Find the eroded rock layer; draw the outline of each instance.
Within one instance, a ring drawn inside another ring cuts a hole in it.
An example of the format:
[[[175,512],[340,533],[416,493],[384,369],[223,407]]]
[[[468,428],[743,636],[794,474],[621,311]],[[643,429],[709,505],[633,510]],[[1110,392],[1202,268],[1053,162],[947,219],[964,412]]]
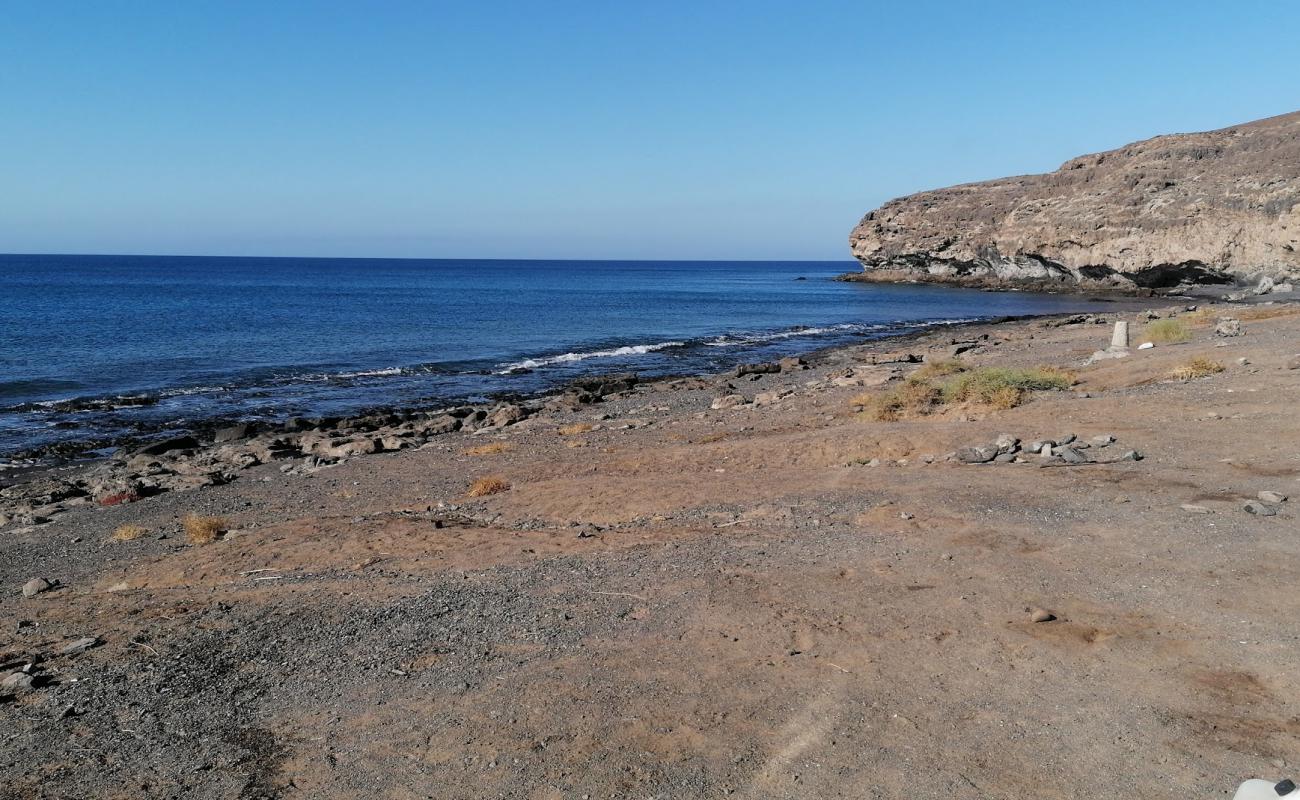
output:
[[[1019,286],[1041,288],[1162,288],[1188,283],[1249,283],[1267,277],[1282,281],[1300,276],[1300,111],[1212,132],[1161,136],[1106,152],[1074,158],[1052,173],[1007,178],[923,192],[893,200],[866,215],[849,236],[852,251],[871,280],[920,280],[986,286]]]

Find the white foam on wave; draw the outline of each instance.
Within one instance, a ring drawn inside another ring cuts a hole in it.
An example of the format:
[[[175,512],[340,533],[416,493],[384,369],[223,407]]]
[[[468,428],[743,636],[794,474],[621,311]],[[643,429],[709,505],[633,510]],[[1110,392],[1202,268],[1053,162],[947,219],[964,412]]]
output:
[[[706,346],[723,347],[758,344],[796,337],[820,335],[853,331],[863,332],[882,329],[887,326],[842,323],[830,326],[799,328],[771,333],[755,334],[725,335],[702,343]]]
[[[225,386],[203,386],[191,387],[169,390],[161,393],[160,396],[167,397],[192,395],[225,391]]]
[[[505,364],[496,374],[504,374],[523,369],[535,369],[547,366],[581,361],[593,358],[602,358],[641,355],[673,347],[686,346],[684,341],[669,341],[652,344],[624,346],[610,349],[585,352],[575,352]]]
[[[390,376],[403,374],[403,369],[399,367],[390,367],[381,369],[339,373],[331,377],[349,379],[347,378],[369,377]]]

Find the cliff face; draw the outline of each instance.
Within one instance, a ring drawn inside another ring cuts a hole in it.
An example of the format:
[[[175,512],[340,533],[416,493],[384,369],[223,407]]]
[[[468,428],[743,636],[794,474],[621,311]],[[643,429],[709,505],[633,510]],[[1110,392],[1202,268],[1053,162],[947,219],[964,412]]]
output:
[[[918,193],[892,201],[866,215],[849,236],[852,250],[870,280],[919,280],[987,286],[1159,288],[1185,283],[1247,283],[1263,277],[1300,278],[1300,111],[1218,131],[1163,136],[1069,161],[1055,172],[989,181]]]

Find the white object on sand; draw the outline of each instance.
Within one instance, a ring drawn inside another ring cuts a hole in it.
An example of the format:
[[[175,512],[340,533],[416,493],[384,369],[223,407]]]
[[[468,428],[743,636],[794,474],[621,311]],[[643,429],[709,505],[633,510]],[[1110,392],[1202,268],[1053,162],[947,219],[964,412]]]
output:
[[[1287,796],[1300,797],[1295,791],[1295,786],[1291,781],[1287,780],[1277,783],[1271,781],[1258,779],[1252,779],[1244,782],[1239,786],[1232,800],[1277,800],[1277,798]]]
[[[1154,343],[1150,342],[1145,342],[1138,346],[1138,350],[1142,350],[1154,348]]]

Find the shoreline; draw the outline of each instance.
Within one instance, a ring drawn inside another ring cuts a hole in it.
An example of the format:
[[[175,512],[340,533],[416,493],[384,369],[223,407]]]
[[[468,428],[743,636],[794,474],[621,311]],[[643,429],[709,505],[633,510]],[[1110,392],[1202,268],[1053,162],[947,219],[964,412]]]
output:
[[[482,402],[441,401],[432,403],[379,405],[364,407],[351,414],[303,417],[288,414],[268,419],[233,416],[217,416],[196,420],[186,427],[161,425],[142,433],[81,440],[70,439],[15,452],[0,462],[0,487],[6,485],[6,475],[23,470],[38,470],[94,463],[113,458],[122,451],[135,450],[164,438],[161,434],[170,432],[174,436],[194,436],[202,440],[209,439],[221,429],[241,425],[252,425],[268,431],[282,427],[291,420],[302,419],[317,427],[328,427],[333,423],[394,415],[435,414],[466,407],[487,409],[503,404],[534,403],[562,395],[574,388],[606,374],[643,373],[631,367],[611,372],[594,370],[590,374],[560,382],[550,387],[531,392],[500,391],[487,394]],[[941,329],[958,329],[969,325],[999,324],[1027,319],[1040,319],[1071,315],[1067,313],[1003,315],[958,322],[922,322],[874,335],[862,335],[858,341],[827,345],[806,350],[798,349],[772,356],[777,359],[791,355],[810,358],[844,348],[885,341],[905,342],[910,338]],[[720,375],[745,361],[739,360],[722,372],[710,370],[646,374],[644,382],[656,382]],[[1088,297],[1095,302],[1114,302],[1134,298]],[[86,403],[103,403],[99,398],[87,398]],[[82,398],[73,398],[63,402],[77,402]]]
[[[1134,313],[1133,307],[1109,312],[1010,315],[979,320],[932,324],[916,329],[824,347],[757,364],[739,363],[727,371],[642,377],[638,372],[594,373],[532,395],[506,394],[482,403],[406,407],[385,405],[348,417],[287,418],[273,422],[215,419],[165,437],[140,438],[103,455],[7,466],[0,470],[0,531],[9,523],[45,524],[59,514],[83,504],[103,506],[137,502],[157,495],[231,483],[251,468],[277,462],[286,467],[297,458],[303,461],[291,470],[319,470],[356,458],[431,446],[443,435],[460,432],[476,435],[502,430],[520,423],[598,407],[607,400],[640,390],[659,392],[675,385],[719,386],[736,377],[782,373],[785,362],[793,362],[792,370],[822,369],[868,350],[903,351],[938,336],[980,330],[988,331],[1055,320],[1107,318],[1107,313]],[[1213,297],[1172,296],[1163,301],[1223,302]],[[1278,302],[1278,298],[1256,297],[1248,302]]]
[[[247,424],[265,432],[274,431],[298,419],[316,428],[328,428],[335,424],[362,423],[370,418],[443,413],[464,408],[489,409],[505,404],[527,404],[548,401],[605,375],[637,374],[642,383],[668,382],[681,379],[717,377],[746,362],[738,359],[728,369],[645,374],[633,368],[611,371],[596,371],[532,392],[499,391],[488,394],[480,401],[379,405],[364,407],[348,415],[309,416],[285,415],[267,419],[232,416],[216,416],[197,420],[187,427],[160,425],[144,433],[122,435],[106,439],[66,440],[17,452],[0,461],[0,488],[14,484],[9,478],[16,474],[92,466],[167,438],[191,435],[206,443],[221,429]],[[1073,316],[1072,312],[1054,312],[1042,314],[996,315],[973,320],[900,323],[900,330],[862,336],[859,341],[845,342],[772,355],[775,360],[790,356],[814,358],[841,350],[879,342],[896,341],[901,343],[937,330],[956,330],[970,326],[1005,324],[1018,321]],[[1091,295],[1087,292],[1077,292],[1080,296],[1097,303],[1136,302],[1141,298],[1118,295]],[[1197,299],[1190,296],[1170,295],[1161,299]],[[86,403],[104,403],[100,398],[85,398]],[[1214,298],[1206,297],[1200,302],[1219,302]],[[64,402],[77,402],[83,398],[72,398]],[[170,431],[171,437],[160,436]]]

